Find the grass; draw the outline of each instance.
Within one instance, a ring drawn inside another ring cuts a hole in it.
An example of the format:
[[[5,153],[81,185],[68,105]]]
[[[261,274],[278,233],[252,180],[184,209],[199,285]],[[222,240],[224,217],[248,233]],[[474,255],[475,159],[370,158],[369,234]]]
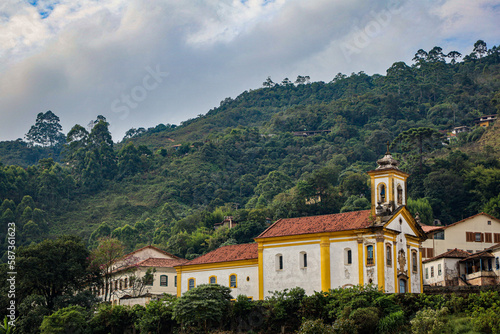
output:
[[[446,327],[446,331],[442,333],[451,334],[480,334],[483,332],[476,331],[474,324],[471,317],[464,314],[455,314],[448,316],[448,322]]]

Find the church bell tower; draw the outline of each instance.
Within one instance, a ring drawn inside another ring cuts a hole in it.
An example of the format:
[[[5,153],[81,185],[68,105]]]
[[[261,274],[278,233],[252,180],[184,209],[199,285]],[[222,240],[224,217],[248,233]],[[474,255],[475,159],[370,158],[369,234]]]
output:
[[[371,179],[371,213],[373,217],[378,216],[385,216],[390,215],[400,207],[406,205],[407,197],[407,179],[409,175],[398,168],[399,162],[393,158],[388,149],[384,157],[377,161],[378,165],[376,169],[368,172]]]

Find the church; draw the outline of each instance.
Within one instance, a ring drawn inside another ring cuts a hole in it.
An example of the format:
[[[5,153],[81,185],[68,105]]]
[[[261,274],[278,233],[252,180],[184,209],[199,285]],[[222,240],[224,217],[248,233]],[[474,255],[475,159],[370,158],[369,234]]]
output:
[[[320,291],[357,285],[374,284],[381,290],[390,293],[419,293],[423,291],[422,260],[420,249],[427,236],[406,207],[408,174],[398,169],[398,163],[388,151],[383,158],[377,161],[377,169],[368,172],[371,180],[371,210],[366,210],[316,216],[279,219],[254,239],[256,243],[225,246],[175,267],[177,274],[177,292],[178,296],[200,284],[220,284],[231,288],[233,297],[245,295],[252,299],[262,300],[273,291],[301,287],[309,294]]]

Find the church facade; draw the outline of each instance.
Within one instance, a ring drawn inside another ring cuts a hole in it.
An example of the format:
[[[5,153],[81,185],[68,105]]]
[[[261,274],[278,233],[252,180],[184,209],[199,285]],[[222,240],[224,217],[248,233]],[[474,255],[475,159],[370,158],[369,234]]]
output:
[[[406,182],[408,175],[398,168],[398,162],[387,152],[384,157],[377,161],[378,167],[368,173],[371,178],[371,209],[336,214],[285,219],[280,219],[254,239],[256,243],[221,247],[196,259],[175,267],[179,281],[177,294],[180,295],[199,284],[217,283],[232,288],[234,297],[242,293],[254,299],[263,299],[273,291],[302,287],[308,295],[314,292],[357,285],[374,284],[381,290],[391,293],[401,293],[406,292],[419,293],[423,291],[422,260],[420,249],[426,235],[407,209],[406,205],[407,193]]]

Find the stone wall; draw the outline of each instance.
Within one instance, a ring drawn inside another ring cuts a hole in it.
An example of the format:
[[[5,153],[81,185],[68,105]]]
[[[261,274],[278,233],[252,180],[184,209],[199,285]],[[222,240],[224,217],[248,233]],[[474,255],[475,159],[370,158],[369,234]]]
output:
[[[500,285],[482,286],[467,285],[465,286],[432,286],[434,287],[428,286],[424,286],[424,293],[429,294],[449,294],[454,293],[458,295],[461,295],[473,293],[479,294],[480,292],[489,291],[500,291]]]

